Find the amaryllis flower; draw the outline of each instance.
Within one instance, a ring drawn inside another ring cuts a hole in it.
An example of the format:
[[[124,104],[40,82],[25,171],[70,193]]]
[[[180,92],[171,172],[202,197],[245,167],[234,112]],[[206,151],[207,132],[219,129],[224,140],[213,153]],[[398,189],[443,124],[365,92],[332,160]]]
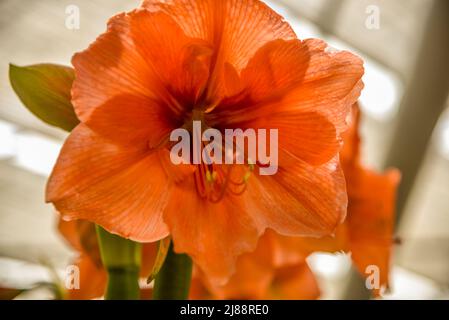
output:
[[[316,39],[299,40],[287,22],[259,0],[168,0],[144,1],[142,8],[115,16],[109,21],[108,28],[88,49],[74,56],[75,79],[72,90],[72,104],[81,123],[74,129],[64,145],[48,184],[47,198],[66,219],[84,219],[97,223],[112,233],[141,242],[153,242],[171,234],[176,252],[189,254],[197,265],[213,279],[224,282],[232,272],[236,257],[244,252],[254,250],[259,237],[268,227],[286,235],[322,236],[332,233],[345,218],[347,202],[344,178],[339,163],[340,133],[346,129],[345,120],[362,87],[363,62],[351,53],[328,50],[325,43]],[[169,159],[170,133],[177,128],[191,128],[193,120],[201,121],[203,128],[228,129],[279,129],[279,166],[276,176],[262,176],[250,165],[174,165]]]

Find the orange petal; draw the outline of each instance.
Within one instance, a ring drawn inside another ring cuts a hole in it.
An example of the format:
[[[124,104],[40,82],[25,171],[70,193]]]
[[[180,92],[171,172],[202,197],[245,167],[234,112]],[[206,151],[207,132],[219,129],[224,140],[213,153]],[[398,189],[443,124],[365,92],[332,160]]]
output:
[[[148,147],[142,148],[142,146],[119,146],[96,134],[83,124],[79,124],[72,132],[64,144],[59,156],[58,160],[48,181],[46,197],[47,202],[54,202],[68,196],[79,194],[87,188],[105,179],[122,171],[143,159],[148,153]]]
[[[52,202],[62,215],[67,219],[84,219],[97,223],[110,232],[118,234],[126,238],[144,242],[152,242],[167,236],[168,230],[162,219],[162,212],[167,202],[171,184],[161,164],[157,152],[150,155],[146,152],[133,150],[129,151],[106,142],[96,136],[83,125],[79,125],[72,134],[65,145],[47,187],[47,201]]]
[[[217,204],[198,197],[193,177],[179,184],[173,192],[166,211],[163,218],[169,226],[176,252],[189,254],[195,262],[213,283],[222,283],[227,280],[234,270],[234,266],[237,256],[245,252],[254,250],[260,232],[247,212],[245,205],[238,196],[227,195]]]
[[[294,31],[284,19],[261,1],[255,0],[240,1],[236,0],[217,1],[213,0],[177,0],[169,2],[161,0],[148,0],[143,3],[144,7],[152,11],[163,11],[172,17],[184,31],[187,36],[202,39],[213,45],[214,53],[212,60],[213,68],[208,87],[208,99],[214,104],[226,95],[226,88],[224,76],[226,64],[232,65],[238,73],[246,66],[249,60],[259,48],[268,42],[277,39],[292,39],[296,38]]]
[[[68,289],[67,294],[67,298],[71,300],[85,300],[98,298],[103,296],[106,288],[107,278],[107,273],[102,267],[98,267],[87,255],[82,255],[78,261],[77,265],[79,269],[79,289]]]
[[[245,1],[235,0],[218,1],[214,0],[176,0],[167,2],[163,0],[145,0],[142,5],[152,11],[162,11],[171,16],[189,37],[202,39],[214,44],[223,66],[226,61],[235,67],[239,71],[247,64],[249,60],[259,48],[269,41],[277,39],[294,39],[296,35],[288,23],[284,19],[265,4],[258,0],[249,0]]]
[[[344,142],[342,150],[340,152],[340,157],[343,168],[347,171],[358,164],[360,160],[360,137],[359,133],[360,119],[360,111],[357,103],[353,105],[351,112],[350,122],[348,123],[349,127],[347,131],[343,135],[343,142]]]
[[[272,231],[267,230],[265,234],[260,238],[255,252],[245,253],[239,257],[236,266],[236,271],[225,285],[221,286],[213,285],[203,275],[196,273],[195,278],[195,288],[191,293],[196,298],[235,299],[316,299],[319,295],[319,290],[313,275],[305,262],[305,255],[301,255],[301,249],[296,247],[293,251],[286,254],[287,250],[281,245],[281,238],[289,239],[286,237],[282,237]],[[294,259],[291,258],[295,255]]]
[[[249,93],[254,101],[263,101],[267,99],[273,99],[281,97],[288,91],[297,87],[301,82],[307,69],[310,58],[310,54],[308,48],[302,41],[296,39],[291,41],[277,40],[271,41],[257,51],[254,56],[242,72],[241,77]]]
[[[170,16],[181,27],[183,31],[188,37],[201,39],[211,41],[212,44],[214,33],[214,0],[177,0],[173,1],[159,0],[144,0],[142,6],[152,12],[163,12]]]
[[[346,215],[347,199],[344,176],[337,157],[322,166],[313,167],[298,159],[289,161],[290,166],[280,167],[276,175],[270,176],[260,176],[256,174],[250,180],[247,190],[242,197],[246,201],[257,204],[259,209],[255,218],[259,223],[284,235],[297,236],[324,236],[334,233],[338,225],[342,223]]]
[[[243,90],[241,94],[235,97],[225,100],[207,115],[207,119],[212,125],[228,128],[271,128],[279,130],[279,146],[300,159],[314,165],[322,164],[334,157],[340,148],[340,143],[337,130],[346,120],[348,110],[329,116],[330,110],[340,103],[346,105],[346,101],[337,101],[341,97],[333,98],[334,92],[329,92],[328,88],[321,88],[318,80],[310,83],[311,75],[314,71],[309,64],[317,58],[311,55],[318,54],[309,48],[310,40],[303,42],[297,39],[288,41],[278,40],[270,42],[258,50],[247,66],[242,72],[241,79]],[[332,69],[336,63],[332,57],[322,63],[327,64],[326,69],[320,71],[324,79],[331,79],[327,83],[337,90],[337,78],[334,73],[345,71]],[[311,89],[312,84],[316,86],[316,90],[310,98],[314,101],[295,101],[292,97],[303,99],[297,95],[305,93]],[[353,84],[349,83],[347,90],[346,95],[351,89]]]
[[[352,253],[352,258],[357,268],[362,275],[366,275],[366,267],[370,265],[374,265],[378,267],[380,271],[380,283],[384,286],[388,286],[388,278],[393,244],[394,244],[393,234],[396,191],[400,178],[400,173],[396,170],[390,170],[385,175],[380,175],[368,170],[360,169],[359,174],[351,180],[349,180],[348,189],[349,202],[347,223],[348,227],[350,246]],[[375,290],[378,295],[380,290]]]
[[[189,300],[208,300],[213,299],[213,297],[206,286],[205,286],[201,278],[194,276],[193,274],[190,286],[189,295]]]
[[[294,105],[306,110],[323,112],[337,127],[337,131],[340,133],[346,130],[347,126],[346,120],[352,106],[357,100],[363,87],[363,83],[361,79],[364,73],[363,62],[360,58],[346,51],[334,52],[328,52],[326,43],[320,40],[314,39],[308,39],[303,42],[308,48],[310,59],[302,84],[295,90],[289,93],[284,99],[282,104],[286,106]]]
[[[75,250],[86,255],[90,257],[91,261],[99,267],[103,266],[102,265],[99,246],[96,233],[95,226],[94,224],[86,220],[66,221],[59,219],[58,230]]]
[[[277,259],[279,265],[284,264],[293,264],[303,260],[306,257],[315,252],[325,252],[330,253],[345,252],[349,252],[349,237],[346,223],[343,223],[336,228],[335,235],[327,236],[321,238],[305,237],[293,237],[277,236],[278,245],[277,254]]]
[[[238,258],[236,266],[236,271],[224,286],[219,286],[209,285],[209,291],[218,299],[261,299],[266,295],[272,281],[274,269],[273,262],[273,256],[274,250],[272,238],[264,234],[259,240],[255,251],[243,254]],[[204,280],[207,285],[207,279]]]
[[[130,32],[130,15],[122,13],[110,19],[107,31],[103,34],[85,51],[75,54],[72,60],[75,70],[75,79],[72,89],[72,103],[81,122],[87,120],[94,109],[104,104],[116,95],[129,95],[143,97],[158,98],[159,94],[151,84],[155,82],[154,75],[148,67],[143,57],[141,57],[132,40]]]
[[[249,127],[256,129],[267,129],[268,136],[268,129],[278,129],[278,136],[279,166],[289,166],[289,159],[291,155],[311,165],[321,165],[333,159],[340,149],[340,143],[337,137],[335,126],[324,116],[318,113],[293,111],[280,113],[273,112],[271,116],[260,118],[256,121],[252,122]],[[287,157],[281,157],[284,153],[290,155]]]
[[[66,221],[60,218],[59,217],[58,224],[58,230],[60,234],[61,234],[71,247],[80,252],[83,250],[78,232],[77,221]]]
[[[177,124],[172,121],[168,116],[166,110],[156,102],[148,99],[135,96],[123,95],[113,97],[104,104],[95,109],[85,124],[96,133],[116,143],[124,144],[128,146],[155,147],[159,145],[163,140],[173,129],[177,128]]]
[[[314,300],[319,298],[320,294],[320,290],[314,275],[305,261],[301,263],[284,267],[278,269],[272,283],[270,293],[263,299],[301,300]]]
[[[181,96],[188,100],[183,103],[194,103],[201,93],[209,77],[209,67],[213,49],[207,42],[187,37],[172,17],[162,12],[153,13],[147,10],[142,10],[131,14],[131,31],[133,40],[136,45],[137,49],[146,60],[147,65],[160,80],[163,86],[158,90],[165,90],[177,97]]]

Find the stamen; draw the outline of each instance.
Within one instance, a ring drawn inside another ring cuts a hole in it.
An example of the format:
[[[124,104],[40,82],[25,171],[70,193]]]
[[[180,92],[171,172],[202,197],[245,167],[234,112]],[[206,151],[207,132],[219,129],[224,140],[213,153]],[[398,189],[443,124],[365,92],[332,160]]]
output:
[[[247,187],[248,181],[255,166],[249,158],[246,164],[247,169],[241,176],[237,182],[233,180],[232,173],[235,173],[234,168],[235,164],[208,164],[202,163],[197,165],[197,169],[194,175],[196,189],[200,197],[213,203],[217,203],[223,199],[227,192],[233,195],[240,195],[244,193]],[[194,110],[192,113],[192,119],[204,122],[204,118],[203,114],[216,106],[211,106],[202,110]],[[237,151],[233,152],[238,148],[225,148],[221,146],[220,151],[217,151],[222,153],[222,159],[226,159],[226,155],[225,152],[230,149],[232,152],[232,157],[235,162]],[[209,127],[203,122],[201,128],[205,130]],[[207,147],[203,141],[201,144],[201,149]],[[193,129],[190,125],[187,130],[191,131]],[[210,158],[205,160],[210,163]],[[202,151],[199,153],[204,156]],[[239,166],[245,166],[244,164],[238,165]],[[206,156],[209,157],[208,153]]]

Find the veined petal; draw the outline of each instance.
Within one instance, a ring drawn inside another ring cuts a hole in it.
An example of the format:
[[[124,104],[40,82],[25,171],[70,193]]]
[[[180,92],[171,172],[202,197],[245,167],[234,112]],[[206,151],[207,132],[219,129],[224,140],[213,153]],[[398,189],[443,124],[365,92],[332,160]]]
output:
[[[175,21],[182,29],[187,36],[200,39],[211,41],[213,40],[214,32],[214,1],[212,0],[144,0],[141,6],[152,12],[163,12],[172,17]]]
[[[340,142],[337,135],[335,126],[322,114],[315,112],[286,111],[278,113],[274,112],[269,116],[259,118],[255,121],[245,124],[245,127],[256,129],[266,129],[268,141],[271,128],[278,131],[278,138],[279,166],[290,166],[289,162],[293,159],[292,155],[297,159],[304,161],[309,164],[314,165],[321,165],[333,159],[340,149]]]
[[[337,55],[335,59],[324,53],[322,59],[327,58],[323,63],[322,70],[318,68],[313,50],[319,50],[309,44],[316,44],[308,40],[302,41],[296,39],[288,41],[278,40],[270,42],[258,50],[247,66],[242,72],[240,81],[243,89],[239,95],[225,100],[207,115],[208,122],[219,128],[252,128],[257,129],[266,128],[279,130],[279,148],[310,164],[317,165],[323,164],[333,158],[340,148],[341,142],[339,135],[343,130],[352,102],[347,102],[347,95],[350,95],[356,81],[359,81],[363,71],[361,65],[353,68],[361,68],[358,78],[350,73],[352,66],[348,67],[349,71],[345,71],[343,63],[339,60],[348,58],[345,53],[343,58]],[[313,74],[320,71],[320,75]],[[354,80],[349,79],[353,76]]]
[[[171,187],[171,182],[160,162],[157,152],[150,154],[146,151],[127,149],[112,144],[97,136],[83,125],[79,125],[73,132],[64,146],[57,164],[47,185],[47,201],[52,202],[65,219],[84,219],[97,223],[109,231],[134,240],[145,242],[152,242],[165,237],[168,233],[167,227],[162,220],[162,211],[166,205]]]
[[[231,0],[218,1],[214,0],[144,0],[142,6],[152,11],[162,11],[171,16],[189,37],[202,39],[214,44],[218,55],[222,55],[221,59],[223,64],[227,61],[239,71],[243,68],[258,49],[266,43],[275,39],[291,39],[296,38],[294,31],[284,19],[265,4],[258,0],[249,0],[245,1]]]
[[[85,124],[97,134],[115,143],[127,146],[139,147],[143,149],[157,146],[170,134],[171,130],[177,128],[178,124],[164,112],[164,106],[153,100],[130,95],[120,95],[112,98],[105,103],[94,110]]]
[[[158,0],[147,0],[143,2],[143,7],[156,12],[165,12],[173,18],[188,36],[205,40],[212,44],[214,49],[214,54],[212,58],[212,68],[209,80],[207,99],[213,104],[226,96],[225,79],[225,67],[228,63],[239,73],[247,64],[256,51],[266,43],[276,39],[295,39],[296,35],[290,26],[283,18],[262,2],[258,0],[249,0],[245,1],[235,0],[218,1],[214,0],[176,0],[172,1]]]
[[[131,18],[131,31],[132,37],[137,49],[146,60],[148,67],[158,78],[162,85],[159,90],[168,92],[179,99],[185,98],[184,104],[194,103],[204,89],[209,76],[209,70],[210,62],[213,50],[210,44],[204,40],[187,37],[172,17],[162,12],[151,12],[147,10],[141,10],[130,14]],[[181,105],[177,106],[171,105],[170,108],[179,108],[180,113],[185,106]],[[169,104],[177,104],[174,100],[166,102]]]
[[[64,144],[52,173],[47,184],[46,198],[47,202],[53,202],[72,195],[80,193],[90,186],[122,171],[136,163],[148,155],[148,147],[122,146],[113,143],[109,140],[96,134],[84,124],[79,124],[71,133]]]
[[[312,166],[298,159],[288,161],[290,165],[286,167],[280,166],[278,172],[271,176],[262,176],[255,174],[250,180],[247,190],[242,196],[243,200],[260,206],[254,218],[258,220],[258,224],[264,225],[283,235],[296,236],[311,236],[320,237],[334,233],[338,225],[342,223],[346,215],[347,203],[347,197],[344,177],[337,157],[327,163],[319,166]]]
[[[321,40],[313,39],[308,39],[303,42],[308,48],[310,59],[302,84],[295,90],[291,91],[283,100],[282,105],[287,108],[296,107],[311,111],[317,111],[324,114],[336,125],[338,134],[344,132],[347,128],[347,118],[350,112],[352,105],[356,103],[361,91],[363,87],[363,83],[361,79],[364,73],[363,62],[360,58],[353,54],[346,51],[332,52],[327,50],[327,44]]]
[[[261,231],[254,223],[247,211],[246,204],[241,201],[240,197],[227,195],[219,203],[213,203],[199,197],[197,193],[193,178],[185,180],[182,184],[178,184],[173,192],[164,215],[164,220],[170,228],[170,232],[174,242],[176,252],[189,254],[193,260],[207,275],[214,284],[223,284],[234,271],[234,266],[237,256],[245,252],[254,250]]]
[[[253,101],[260,102],[271,99],[271,100],[278,99],[284,95],[290,90],[297,88],[302,81],[304,76],[307,71],[310,55],[308,48],[302,41],[295,39],[290,41],[280,40],[275,40],[268,43],[257,51],[254,56],[243,70],[241,75],[242,81]]]
[[[91,186],[82,192],[54,202],[55,207],[68,219],[88,219],[102,226],[110,232],[139,242],[151,242],[159,240],[168,235],[168,229],[162,219],[162,211],[166,206],[171,187],[165,174],[157,160],[157,156],[148,156],[129,168],[96,184]]]
[[[95,108],[102,105],[115,96],[123,94],[157,99],[159,94],[152,85],[154,81],[154,75],[148,68],[144,58],[140,55],[133,42],[130,32],[130,15],[123,13],[115,16],[109,20],[107,31],[96,39],[85,51],[75,54],[72,60],[75,70],[75,78],[72,89],[72,103],[81,122],[87,120]]]

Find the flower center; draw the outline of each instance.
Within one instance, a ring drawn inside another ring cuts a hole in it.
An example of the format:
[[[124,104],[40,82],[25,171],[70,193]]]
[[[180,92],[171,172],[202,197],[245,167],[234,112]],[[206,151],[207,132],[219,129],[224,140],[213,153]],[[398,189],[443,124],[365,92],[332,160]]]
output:
[[[199,196],[214,203],[218,202],[228,193],[234,195],[240,195],[246,190],[248,181],[254,168],[254,164],[235,164],[237,149],[234,139],[232,146],[226,146],[222,140],[218,146],[215,141],[211,142],[204,141],[203,134],[207,129],[211,129],[207,124],[204,116],[207,109],[193,109],[191,116],[184,126],[190,133],[191,137],[195,137],[200,137],[201,141],[199,144],[200,148],[198,152],[202,155],[204,150],[209,143],[213,143],[220,148],[217,152],[221,152],[221,158],[230,157],[227,153],[232,149],[232,164],[216,163],[207,164],[202,161],[197,165],[197,169],[194,174],[196,188]],[[194,121],[199,121],[201,124],[199,131],[198,126],[193,125]],[[195,152],[194,147],[193,138],[191,144],[192,155]],[[193,132],[197,130],[200,132]]]
[[[200,164],[194,174],[196,188],[199,196],[212,202],[215,203],[219,202],[227,193],[234,195],[240,195],[244,193],[247,187],[247,184],[252,172],[254,169],[254,165],[212,165]]]

